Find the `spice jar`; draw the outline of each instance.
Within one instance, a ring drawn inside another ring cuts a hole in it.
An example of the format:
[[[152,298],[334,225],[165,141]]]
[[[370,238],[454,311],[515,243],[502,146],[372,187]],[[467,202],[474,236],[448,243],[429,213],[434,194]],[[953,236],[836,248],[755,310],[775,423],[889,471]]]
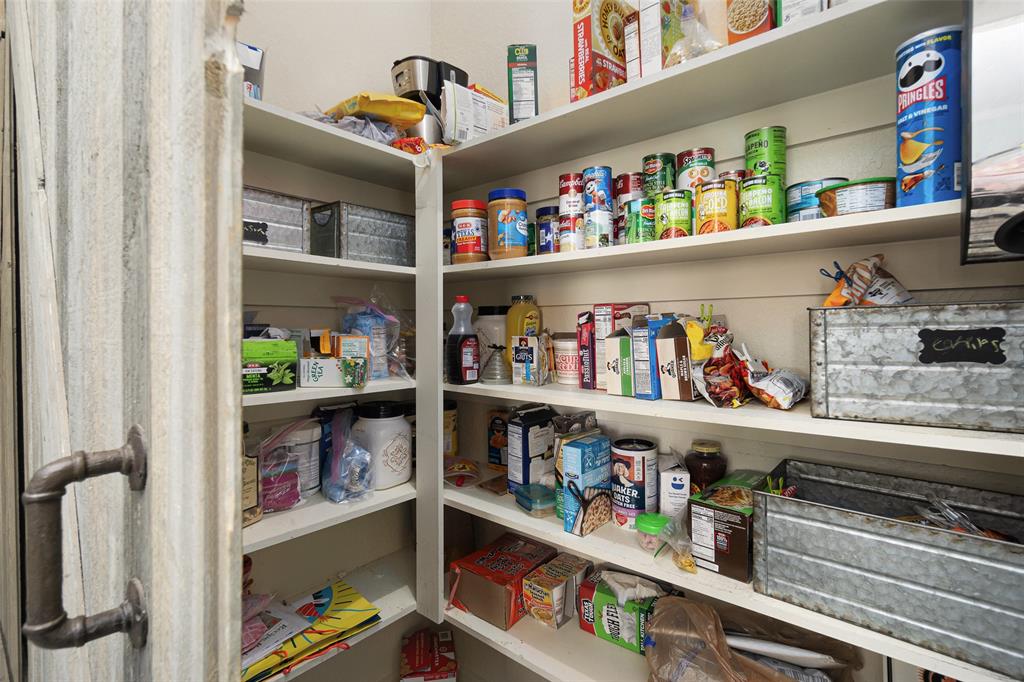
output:
[[[725,475],[727,464],[725,459],[721,452],[721,445],[718,441],[697,439],[693,441],[690,449],[684,457],[684,463],[690,475],[691,487],[691,494],[697,494],[719,480]]]
[[[410,480],[412,472],[411,427],[405,416],[401,403],[389,401],[374,401],[361,404],[357,409],[358,421],[352,426],[352,439],[372,454],[376,490],[387,489]]]
[[[452,263],[459,264],[479,262],[488,260],[488,217],[487,206],[484,202],[476,200],[456,200],[451,203],[452,235]]]
[[[659,536],[661,531],[669,521],[669,517],[656,513],[644,513],[637,516],[635,520],[636,524],[637,540],[640,547],[653,554],[658,550],[662,543]]]
[[[488,209],[489,255],[492,260],[527,256],[529,252],[529,240],[526,195],[524,190],[513,188],[500,188],[488,192]]]

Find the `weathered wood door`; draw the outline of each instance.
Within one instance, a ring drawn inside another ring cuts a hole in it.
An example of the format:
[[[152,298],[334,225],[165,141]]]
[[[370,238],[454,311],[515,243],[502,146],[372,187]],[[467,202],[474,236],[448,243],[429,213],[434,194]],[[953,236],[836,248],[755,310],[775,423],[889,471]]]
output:
[[[21,668],[24,679],[36,682],[64,681],[237,680],[239,671],[240,531],[239,451],[241,409],[237,378],[240,317],[241,72],[233,40],[240,0],[174,0],[151,2],[124,0],[7,0],[6,13],[15,104],[18,290],[23,469],[26,482],[40,467],[78,451],[108,450],[122,446],[131,427],[142,429],[149,473],[143,490],[130,490],[127,477],[115,473],[70,484],[62,499],[63,595],[67,615],[95,614],[121,604],[129,581],[137,577],[143,591],[149,636],[141,647],[119,632],[74,648],[44,649],[28,642]],[[46,535],[26,521],[23,538],[26,548],[46,540]],[[33,569],[29,565],[23,590],[32,603]],[[19,640],[6,633],[6,647],[20,647]]]

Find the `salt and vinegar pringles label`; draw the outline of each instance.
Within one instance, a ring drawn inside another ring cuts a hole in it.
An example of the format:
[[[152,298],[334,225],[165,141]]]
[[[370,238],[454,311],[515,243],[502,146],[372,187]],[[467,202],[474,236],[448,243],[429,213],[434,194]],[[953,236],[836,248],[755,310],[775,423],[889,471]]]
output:
[[[643,178],[643,188],[644,194],[650,197],[655,197],[662,192],[675,186],[676,160],[675,155],[666,152],[644,156],[642,160]]]
[[[896,53],[897,79],[897,173],[896,206],[909,206],[961,198],[961,141],[961,26],[951,26],[934,29],[915,36],[898,47]]]
[[[688,190],[670,190],[659,194],[655,203],[655,239],[660,240],[687,236],[692,234],[692,193]]]
[[[655,203],[653,199],[645,197],[628,202],[627,206],[626,225],[626,240],[627,244],[643,243],[655,240],[656,227],[655,214]]]
[[[750,131],[745,136],[745,166],[751,175],[776,175],[780,177],[784,186],[786,174],[786,128],[782,126],[768,126]]]
[[[707,181],[698,187],[695,199],[695,222],[697,234],[707,234],[735,230],[737,226],[737,211],[738,195],[736,182],[731,179]]]
[[[507,47],[508,107],[510,124],[538,116],[537,59],[537,46],[532,44],[514,44]]]
[[[742,180],[739,198],[739,227],[748,227],[768,225],[777,225],[786,222],[786,205],[782,179],[776,175],[755,175]]]

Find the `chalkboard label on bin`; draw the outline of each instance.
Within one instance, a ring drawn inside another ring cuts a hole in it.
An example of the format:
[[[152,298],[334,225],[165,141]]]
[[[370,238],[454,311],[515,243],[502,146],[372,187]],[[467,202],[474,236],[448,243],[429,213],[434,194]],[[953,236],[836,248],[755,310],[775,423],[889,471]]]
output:
[[[923,328],[917,333],[923,344],[919,357],[920,362],[924,364],[962,362],[985,364],[1002,364],[1007,361],[1002,346],[1006,333],[1004,328],[994,327],[982,329],[959,329],[953,330]]]
[[[261,245],[266,245],[268,242],[268,224],[265,222],[243,220],[243,241],[255,243]]]

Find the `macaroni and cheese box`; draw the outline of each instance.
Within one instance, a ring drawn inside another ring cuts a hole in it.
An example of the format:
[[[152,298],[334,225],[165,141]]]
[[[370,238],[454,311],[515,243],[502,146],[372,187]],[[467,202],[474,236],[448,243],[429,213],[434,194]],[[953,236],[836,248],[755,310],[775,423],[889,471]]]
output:
[[[692,553],[696,564],[700,567],[746,583],[751,580],[752,562],[752,546],[753,488],[764,482],[767,473],[748,470],[736,470],[690,498],[689,503],[690,530],[692,543]]]
[[[630,600],[620,606],[616,597],[612,591],[601,579],[601,573],[597,572],[588,577],[580,586],[577,606],[579,626],[582,630],[642,655],[645,636],[657,601],[657,597],[650,597],[638,601]]]
[[[612,519],[610,474],[611,460],[610,441],[605,435],[595,434],[567,442],[562,446],[563,496],[564,515],[563,526],[565,531],[580,536],[586,536]]]
[[[549,562],[537,568],[523,579],[524,602],[527,612],[535,619],[547,626],[555,629],[574,619],[576,614],[576,597],[578,589],[593,566],[592,562],[567,553],[561,553]]]

